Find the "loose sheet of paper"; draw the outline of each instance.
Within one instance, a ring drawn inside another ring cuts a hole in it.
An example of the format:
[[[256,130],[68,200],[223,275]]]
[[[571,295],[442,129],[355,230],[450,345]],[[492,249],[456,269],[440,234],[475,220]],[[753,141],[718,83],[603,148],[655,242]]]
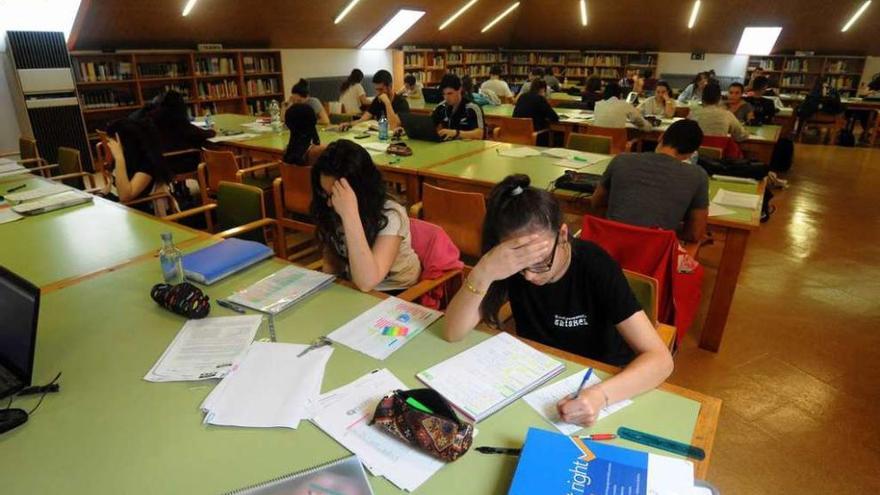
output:
[[[67,191],[72,190],[72,188],[63,184],[41,184],[39,186],[22,190],[17,192],[6,194],[4,198],[8,201],[13,202],[31,201]]]
[[[249,133],[240,133],[242,134],[226,135],[221,135],[213,137],[208,139],[209,142],[215,143],[231,141],[237,141],[251,139],[259,137],[257,134]]]
[[[336,341],[376,359],[383,360],[421,332],[442,315],[440,312],[393,297],[389,297],[328,335],[331,340]]]
[[[11,208],[8,208],[0,210],[0,224],[3,224],[13,222],[19,220],[24,217],[14,212]]]
[[[582,429],[582,426],[563,422],[559,417],[556,405],[561,400],[577,391],[587,370],[586,369],[535,391],[525,396],[524,400],[543,417],[564,434],[571,435]],[[632,400],[626,400],[609,405],[600,411],[598,418],[599,421],[631,404]],[[594,373],[587,382],[584,388],[601,383],[601,379]]]
[[[319,406],[312,420],[318,427],[358,457],[367,469],[375,476],[382,476],[402,490],[414,491],[440,469],[444,463],[410,446],[369,424],[378,403],[386,395],[397,389],[407,389],[404,383],[385,368],[370,373],[349,384],[322,395],[319,401]]]
[[[388,143],[378,142],[370,142],[366,143],[361,143],[362,147],[370,151],[379,152],[383,153],[386,152],[389,145]]]
[[[526,146],[520,147],[513,147],[502,150],[498,152],[498,155],[506,157],[519,158],[537,156],[541,155],[540,151],[530,147]]]
[[[752,209],[752,210],[757,209],[761,198],[756,194],[752,194],[730,191],[722,188],[718,190],[712,202],[726,206],[738,207]]]
[[[145,377],[146,381],[159,382],[201,380],[224,377],[252,341],[261,323],[262,316],[247,316],[217,317],[195,320],[188,320],[172,342]]]
[[[330,347],[316,348],[299,357],[299,354],[309,346],[296,344],[253,342],[240,360],[215,388],[202,404],[201,408],[206,414],[203,422],[218,425],[252,427],[280,427],[297,428],[301,420],[310,418],[319,397],[326,365],[333,351]]]
[[[735,211],[710,201],[708,212],[708,216],[711,217],[723,216],[733,214],[737,212]]]

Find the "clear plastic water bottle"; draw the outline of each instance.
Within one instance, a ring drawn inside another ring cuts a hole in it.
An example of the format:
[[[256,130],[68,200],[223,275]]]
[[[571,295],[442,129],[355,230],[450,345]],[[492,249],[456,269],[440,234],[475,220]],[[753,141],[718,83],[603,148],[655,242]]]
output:
[[[184,282],[184,273],[182,263],[182,252],[174,246],[171,232],[161,233],[163,246],[159,253],[159,257],[164,280],[168,284],[178,284]]]
[[[272,100],[270,105],[271,127],[274,132],[280,132],[282,127],[281,121],[280,108],[279,104],[276,100]]]
[[[378,121],[379,133],[379,140],[384,141],[389,139],[389,126],[388,122],[387,117],[383,115]]]
[[[699,155],[698,151],[694,151],[696,152],[693,152],[688,161],[692,164],[694,165],[698,165]]]
[[[206,128],[211,129],[213,129],[214,125],[214,118],[210,110],[206,108],[205,118],[205,122]]]

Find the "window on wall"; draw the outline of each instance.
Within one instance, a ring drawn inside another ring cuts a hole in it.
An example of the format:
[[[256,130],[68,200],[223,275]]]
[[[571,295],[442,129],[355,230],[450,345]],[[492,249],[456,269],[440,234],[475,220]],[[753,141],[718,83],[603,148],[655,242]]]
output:
[[[5,51],[5,35],[7,30],[58,31],[62,31],[66,38],[69,34],[80,4],[80,0],[0,0],[0,51]]]

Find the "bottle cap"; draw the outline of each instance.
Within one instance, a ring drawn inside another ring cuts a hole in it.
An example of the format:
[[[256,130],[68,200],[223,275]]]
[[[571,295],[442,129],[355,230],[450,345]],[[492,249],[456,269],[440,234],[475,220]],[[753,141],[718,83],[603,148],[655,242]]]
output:
[[[161,233],[161,239],[164,241],[171,241],[172,239],[172,233],[168,232],[163,232],[165,233]]]

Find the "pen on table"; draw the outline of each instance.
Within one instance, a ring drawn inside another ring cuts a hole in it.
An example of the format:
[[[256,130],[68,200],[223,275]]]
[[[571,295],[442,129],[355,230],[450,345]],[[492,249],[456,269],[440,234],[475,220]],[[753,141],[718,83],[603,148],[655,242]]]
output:
[[[18,191],[19,190],[23,189],[28,185],[26,184],[21,184],[21,185],[14,187],[6,191],[6,194]]]
[[[517,456],[521,454],[522,448],[504,448],[496,447],[482,446],[476,448],[477,451],[484,454],[501,454]]]
[[[572,399],[576,399],[581,391],[583,390],[585,386],[588,382],[591,377],[593,372],[593,367],[588,368],[580,385],[577,390],[569,397]]]
[[[613,440],[617,438],[617,434],[604,433],[599,434],[595,434],[580,436],[580,438],[588,440],[597,441],[604,441]]]
[[[216,301],[218,305],[236,312],[240,314],[245,314],[245,310],[241,306],[222,299],[217,299]]]

